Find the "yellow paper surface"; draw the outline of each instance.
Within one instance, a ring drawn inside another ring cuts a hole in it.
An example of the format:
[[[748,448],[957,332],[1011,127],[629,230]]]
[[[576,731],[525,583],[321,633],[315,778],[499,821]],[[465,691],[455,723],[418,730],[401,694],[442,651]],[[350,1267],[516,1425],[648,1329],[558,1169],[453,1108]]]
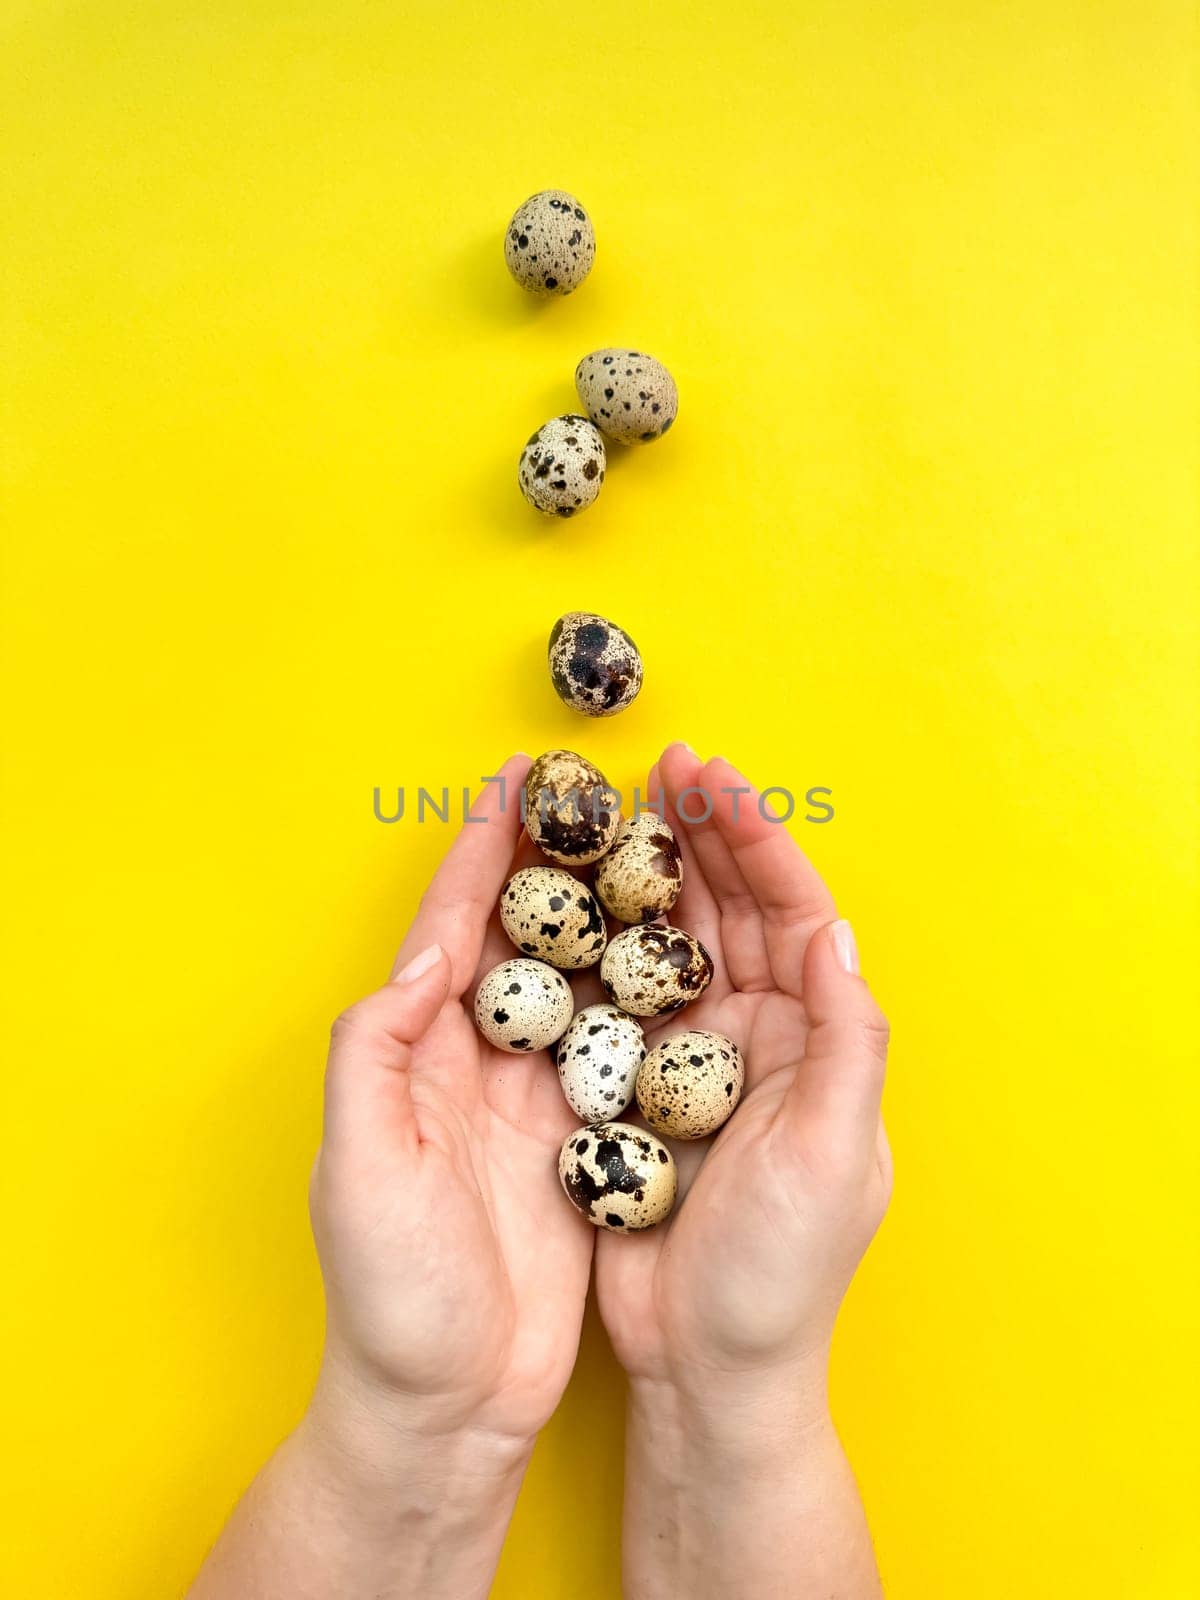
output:
[[[887,1107],[899,1174],[893,1211],[847,1302],[834,1357],[836,1415],[861,1479],[892,1600],[1181,1600],[1200,1591],[1195,1541],[1195,1128],[1197,185],[1196,19],[1184,0],[751,0],[604,8],[525,3],[7,3],[0,13],[0,352],[5,740],[4,1449],[0,1458],[0,1592],[25,1600],[155,1600],[181,1592],[241,1488],[303,1406],[320,1347],[320,1291],[304,1210],[328,1020],[381,977],[448,831],[373,820],[372,789],[472,784],[514,748],[577,745],[628,786],[673,736],[738,761],[761,784],[832,789],[833,822],[792,826],[833,884],[896,1033]],[[619,1595],[620,1380],[591,1321],[575,1383],[536,1452],[494,1592],[503,1599]],[[520,444],[546,417],[572,408],[575,360],[614,341],[660,354],[679,380],[681,416],[669,440],[615,460],[598,506],[572,526],[537,519],[514,488]],[[576,606],[612,614],[644,648],[647,688],[627,716],[588,725],[557,704],[543,662],[551,621]],[[528,192],[564,185],[595,215],[598,264],[574,298],[537,305],[510,284],[500,254],[504,222]]]

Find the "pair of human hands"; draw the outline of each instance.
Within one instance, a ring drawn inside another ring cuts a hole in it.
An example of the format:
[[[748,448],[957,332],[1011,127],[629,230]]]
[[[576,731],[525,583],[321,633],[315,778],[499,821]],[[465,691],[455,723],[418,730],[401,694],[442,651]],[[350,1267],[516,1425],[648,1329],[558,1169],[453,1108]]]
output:
[[[527,757],[513,757],[483,794],[424,895],[388,983],[335,1021],[326,1079],[324,1141],[313,1173],[311,1206],[328,1307],[326,1355],[313,1407],[335,1428],[347,1417],[392,1419],[423,1437],[484,1436],[524,1452],[554,1410],[572,1371],[594,1255],[599,1308],[617,1357],[634,1383],[673,1391],[692,1404],[720,1392],[763,1397],[803,1390],[821,1407],[829,1341],[842,1295],[887,1206],[892,1175],[880,1111],[888,1027],[858,972],[853,936],[817,873],[781,824],[765,817],[745,779],[720,757],[703,763],[684,745],[669,746],[649,776],[648,801],[661,797],[683,853],[684,887],[671,918],[706,944],[716,965],[712,985],[685,1015],[650,1020],[646,1042],[686,1025],[730,1036],[746,1056],[745,1094],[715,1138],[677,1147],[680,1199],[666,1222],[641,1234],[612,1236],[587,1224],[560,1192],[556,1154],[576,1122],[545,1053],[522,1056],[494,1050],[475,1029],[470,1001],[481,974],[513,953],[494,909],[512,870],[540,859],[521,829],[514,797],[528,770]],[[700,789],[713,808],[706,821],[681,820],[675,804],[687,789]],[[604,998],[594,974],[573,975],[578,1006]]]

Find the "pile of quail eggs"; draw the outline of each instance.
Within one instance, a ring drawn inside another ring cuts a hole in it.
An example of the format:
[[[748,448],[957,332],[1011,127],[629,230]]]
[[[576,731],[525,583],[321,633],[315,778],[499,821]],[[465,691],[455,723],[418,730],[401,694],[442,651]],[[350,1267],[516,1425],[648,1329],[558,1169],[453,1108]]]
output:
[[[581,1124],[562,1144],[558,1168],[564,1192],[591,1223],[613,1231],[637,1231],[662,1221],[674,1204],[677,1178],[674,1159],[660,1136],[692,1141],[714,1133],[730,1115],[740,1098],[744,1074],[741,1055],[731,1039],[696,1028],[667,1036],[647,1050],[642,1020],[676,1013],[704,993],[713,977],[713,960],[698,938],[658,921],[671,911],[683,886],[682,860],[672,827],[652,809],[623,819],[612,787],[595,764],[571,750],[554,749],[534,761],[525,784],[526,832],[549,862],[516,870],[504,886],[499,901],[500,923],[517,953],[485,974],[476,991],[475,1018],[482,1035],[499,1049],[520,1054],[554,1047],[560,1087]],[[596,967],[608,1001],[576,1009],[567,974]],[[618,1120],[635,1100],[647,1127]],[[590,885],[577,871],[592,868]]]
[[[582,357],[575,367],[574,380],[581,411],[553,417],[534,432],[519,455],[518,484],[528,503],[545,515],[569,518],[590,507],[598,498],[607,470],[607,444],[643,445],[664,437],[676,420],[679,392],[665,364],[643,351],[620,346],[598,349]],[[569,295],[582,284],[594,262],[596,246],[592,222],[579,200],[563,189],[551,189],[532,195],[517,208],[505,233],[504,254],[511,275],[524,290],[542,297]]]
[[[682,857],[671,826],[653,809],[622,818],[616,793],[596,765],[569,749],[552,749],[533,762],[524,790],[524,827],[548,863],[514,871],[501,892],[498,916],[516,954],[487,972],[477,987],[473,1012],[481,1034],[499,1050],[517,1053],[553,1050],[562,1092],[580,1124],[561,1145],[558,1168],[563,1191],[590,1223],[617,1233],[649,1229],[670,1214],[677,1192],[676,1163],[664,1139],[697,1140],[715,1132],[736,1108],[745,1078],[741,1054],[729,1038],[699,1028],[675,1032],[648,1048],[642,1023],[680,1010],[704,993],[713,978],[713,960],[698,938],[665,922],[683,887]],[[621,346],[597,349],[579,360],[574,375],[580,410],[551,418],[531,435],[519,456],[518,485],[529,504],[546,515],[567,519],[593,505],[606,478],[608,445],[644,445],[666,436],[678,413],[678,390],[666,366],[645,352]],[[559,618],[550,634],[548,660],[552,685],[563,703],[587,717],[609,717],[627,709],[642,688],[644,664],[627,632],[595,612],[570,612]],[[574,194],[556,188],[535,194],[518,206],[504,237],[508,270],[523,289],[541,297],[570,295],[592,270],[596,246],[592,221]],[[596,968],[608,1001],[577,1007],[567,975]],[[646,1127],[619,1120],[635,1100]]]

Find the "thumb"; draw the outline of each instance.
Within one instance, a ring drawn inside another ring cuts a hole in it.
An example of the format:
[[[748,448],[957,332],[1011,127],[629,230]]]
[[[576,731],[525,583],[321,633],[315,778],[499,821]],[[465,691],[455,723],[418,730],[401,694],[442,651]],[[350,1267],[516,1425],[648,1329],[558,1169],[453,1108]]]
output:
[[[888,1023],[859,972],[857,950],[851,925],[842,919],[824,926],[812,937],[805,952],[802,990],[810,1026],[804,1059],[783,1104],[782,1114],[790,1121],[810,1128],[816,1121],[841,1149],[859,1145],[874,1152],[886,1064],[889,1032]]]
[[[325,1081],[325,1146],[332,1149],[381,1138],[388,1147],[415,1151],[419,1140],[412,1108],[409,1076],[412,1048],[430,1028],[447,998],[451,977],[450,961],[440,944],[432,944],[406,965],[390,983],[345,1010],[333,1024]]]

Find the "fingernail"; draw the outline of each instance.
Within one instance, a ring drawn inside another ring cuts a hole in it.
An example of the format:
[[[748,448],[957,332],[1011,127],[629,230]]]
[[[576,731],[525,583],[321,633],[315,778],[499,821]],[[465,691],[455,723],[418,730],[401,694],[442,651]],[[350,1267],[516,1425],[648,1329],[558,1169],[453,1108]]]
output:
[[[850,923],[842,918],[831,925],[831,932],[835,953],[841,966],[847,973],[858,974],[860,969],[856,940]]]
[[[697,753],[690,744],[682,740],[677,740],[668,745],[667,749],[679,748],[695,758],[698,759]]]
[[[438,961],[443,953],[441,945],[434,943],[415,957],[398,973],[393,981],[397,983],[411,983],[432,968]]]

